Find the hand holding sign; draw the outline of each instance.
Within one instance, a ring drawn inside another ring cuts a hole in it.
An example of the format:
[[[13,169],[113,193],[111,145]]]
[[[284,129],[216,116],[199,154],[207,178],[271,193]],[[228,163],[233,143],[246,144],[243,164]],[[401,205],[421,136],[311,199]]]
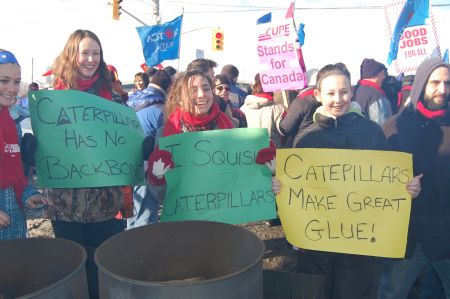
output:
[[[276,159],[275,161],[276,155],[276,148],[275,144],[271,141],[270,142],[270,147],[261,149],[258,153],[256,159],[256,163],[259,164],[265,164],[270,170],[273,176],[275,174],[276,166]]]
[[[164,177],[168,170],[174,168],[174,164],[171,153],[165,150],[154,149],[156,150],[151,154],[148,162],[151,167],[151,171],[148,172],[148,179],[152,184],[157,185],[161,185],[165,184],[165,179]]]
[[[412,178],[406,185],[408,191],[414,200],[420,193],[421,189],[421,183],[420,181],[423,176],[423,174],[421,174]]]

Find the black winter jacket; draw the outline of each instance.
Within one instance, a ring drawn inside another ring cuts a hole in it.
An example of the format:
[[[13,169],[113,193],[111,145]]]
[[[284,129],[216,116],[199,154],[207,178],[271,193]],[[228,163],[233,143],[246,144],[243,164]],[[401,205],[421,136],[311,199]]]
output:
[[[422,189],[419,197],[412,201],[412,209],[408,236],[407,257],[412,255],[416,242],[422,242],[425,255],[432,260],[450,259],[450,112],[442,120],[438,121],[425,118],[422,114],[416,111],[412,102],[403,111],[391,118],[384,124],[383,128],[392,150],[407,152],[413,154],[414,176],[424,173],[421,182]]]
[[[288,109],[285,117],[281,120],[280,125],[280,129],[283,135],[287,136],[286,147],[289,148],[294,144],[296,144],[299,137],[302,132],[309,126],[313,123],[313,116],[317,108],[321,106],[321,103],[317,101],[313,95],[309,94],[305,96],[300,95],[291,103]]]
[[[295,147],[302,148],[324,148],[347,149],[376,150],[387,150],[388,147],[386,139],[380,126],[374,122],[354,112],[350,112],[335,119],[319,114],[315,115],[316,119],[315,123],[308,127],[299,137]]]

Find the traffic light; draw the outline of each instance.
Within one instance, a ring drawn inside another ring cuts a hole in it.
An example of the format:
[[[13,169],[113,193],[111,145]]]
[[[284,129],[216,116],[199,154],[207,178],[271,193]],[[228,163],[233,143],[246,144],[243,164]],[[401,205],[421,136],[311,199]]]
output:
[[[124,0],[113,0],[113,9],[112,18],[115,20],[119,20],[121,12],[120,13],[121,8],[120,3]]]
[[[218,29],[214,29],[212,33],[212,50],[215,51],[222,51],[224,47],[224,34],[222,30]]]

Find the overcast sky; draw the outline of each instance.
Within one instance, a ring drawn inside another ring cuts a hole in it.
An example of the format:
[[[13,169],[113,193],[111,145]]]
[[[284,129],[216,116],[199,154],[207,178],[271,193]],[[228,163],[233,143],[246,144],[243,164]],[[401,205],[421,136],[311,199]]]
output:
[[[5,48],[15,53],[21,63],[24,81],[31,81],[32,72],[34,80],[45,81],[40,75],[45,72],[62,49],[69,35],[76,29],[88,29],[94,31],[99,37],[102,43],[107,63],[115,65],[123,82],[131,82],[136,72],[141,71],[140,64],[144,62],[141,45],[135,29],[140,23],[123,12],[120,21],[111,20],[112,9],[105,0],[18,0],[10,1],[2,0],[0,12],[0,48]],[[180,59],[163,63],[184,69],[195,56],[196,49],[204,50],[206,58],[210,58],[218,62],[220,67],[215,72],[220,72],[221,66],[230,63],[235,64],[241,71],[240,79],[250,81],[258,71],[255,47],[255,22],[258,17],[270,11],[280,14],[289,6],[290,0],[225,0],[212,2],[207,0],[188,0],[184,1],[160,0],[160,11],[162,22],[169,21],[184,12]],[[352,72],[353,78],[357,75],[362,58],[369,57],[385,63],[388,51],[389,41],[382,6],[389,1],[369,0],[310,0],[296,1],[295,19],[297,24],[301,22],[305,23],[306,39],[303,49],[307,68],[319,68],[326,64],[340,61],[346,63]],[[122,7],[146,23],[151,24],[154,20],[152,16],[153,6],[151,0],[123,0]],[[450,48],[450,30],[444,31],[443,26],[449,27],[450,7],[433,7],[433,10],[442,48]],[[217,27],[223,28],[225,37],[225,50],[221,52],[211,52],[211,29]],[[432,1],[433,5],[450,4],[449,0]]]

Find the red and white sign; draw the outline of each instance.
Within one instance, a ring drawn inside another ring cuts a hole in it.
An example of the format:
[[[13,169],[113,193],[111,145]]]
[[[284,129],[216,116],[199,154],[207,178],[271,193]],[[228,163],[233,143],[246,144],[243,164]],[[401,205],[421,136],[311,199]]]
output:
[[[260,64],[263,69],[259,72],[262,85],[264,91],[294,90],[304,88],[306,81],[305,75],[299,63],[298,48],[296,41],[297,35],[292,18],[288,18],[277,21],[273,21],[269,23],[257,25],[258,36],[256,49]]]
[[[397,58],[392,64],[397,74],[404,73],[414,73],[423,60],[435,56],[441,57],[438,37],[432,12],[430,8],[430,23],[425,25],[406,27],[399,42],[399,48]],[[391,39],[397,21],[401,11],[406,1],[402,0],[386,5],[384,8],[385,17]]]

